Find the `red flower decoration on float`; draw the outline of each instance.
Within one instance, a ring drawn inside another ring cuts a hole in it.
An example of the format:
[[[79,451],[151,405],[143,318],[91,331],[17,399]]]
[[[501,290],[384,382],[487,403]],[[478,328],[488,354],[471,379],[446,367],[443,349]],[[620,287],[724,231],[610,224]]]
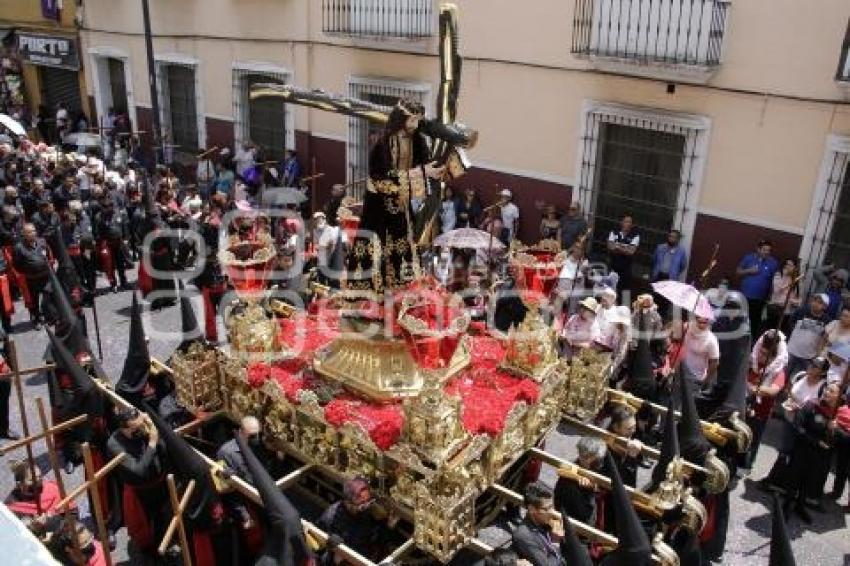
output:
[[[248,366],[246,370],[246,377],[247,383],[251,388],[256,389],[260,388],[270,376],[270,368],[267,364],[261,363],[253,363]]]
[[[463,405],[462,420],[465,429],[472,434],[487,434],[491,436],[497,436],[503,431],[506,417],[515,403],[522,401],[532,405],[539,398],[539,386],[530,379],[522,379],[504,372],[479,368],[464,373],[448,383],[445,389],[447,394],[460,396]]]
[[[375,404],[351,398],[340,398],[333,400],[325,406],[325,419],[335,427],[339,427],[350,421],[361,425],[378,448],[382,450],[386,450],[396,443],[401,434],[404,420],[402,411],[397,404]]]

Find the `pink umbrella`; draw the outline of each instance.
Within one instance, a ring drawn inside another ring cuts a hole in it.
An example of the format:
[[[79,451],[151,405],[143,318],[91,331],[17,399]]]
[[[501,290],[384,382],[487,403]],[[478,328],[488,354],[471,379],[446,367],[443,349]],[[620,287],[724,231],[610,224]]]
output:
[[[435,247],[449,247],[465,249],[487,249],[492,247],[493,250],[500,250],[505,247],[498,238],[492,236],[486,231],[470,228],[459,228],[442,234],[435,239],[433,243]]]
[[[693,313],[699,317],[711,320],[715,318],[712,307],[706,297],[694,287],[688,284],[673,280],[666,280],[652,283],[652,287],[654,291],[669,301],[673,305]]]

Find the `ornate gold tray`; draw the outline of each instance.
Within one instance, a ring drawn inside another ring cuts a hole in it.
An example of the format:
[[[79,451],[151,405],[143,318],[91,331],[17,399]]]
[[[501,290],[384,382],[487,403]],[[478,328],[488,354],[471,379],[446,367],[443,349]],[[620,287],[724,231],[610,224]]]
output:
[[[439,372],[430,372],[419,367],[414,360],[404,339],[383,337],[367,338],[355,337],[349,338],[341,337],[316,353],[313,362],[316,372],[371,400],[385,402],[416,396],[434,379],[440,385],[467,367],[472,360],[466,338],[462,340],[449,365]]]

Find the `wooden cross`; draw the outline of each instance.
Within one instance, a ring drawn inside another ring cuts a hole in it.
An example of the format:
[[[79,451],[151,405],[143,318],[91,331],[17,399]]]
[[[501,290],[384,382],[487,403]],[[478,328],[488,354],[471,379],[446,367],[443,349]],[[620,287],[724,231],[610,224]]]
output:
[[[0,457],[9,452],[47,437],[57,434],[88,420],[88,414],[84,414],[69,419],[51,427],[42,427],[43,431],[4,445],[0,449]],[[38,405],[42,403],[41,397],[37,401]]]
[[[22,429],[24,437],[29,437],[30,434],[20,370],[16,347],[14,339],[9,338],[7,342],[7,357],[12,366],[12,376],[16,391],[16,395],[18,403]],[[33,482],[36,477],[36,468],[32,448],[32,443],[25,443],[28,464]],[[36,493],[36,508],[39,513],[42,513],[40,497]]]
[[[54,435],[59,427],[50,428],[43,400],[40,396],[36,401],[40,423],[42,428],[42,433],[35,436],[44,437],[48,450],[48,454],[59,494],[60,498],[64,498],[66,494],[54,442]],[[76,550],[80,552],[78,536],[76,536],[75,519],[70,507],[65,507],[65,528],[72,533],[71,540]],[[61,424],[66,424],[72,421],[76,421],[75,424],[82,422],[78,420],[81,416],[84,422],[88,415],[82,415]],[[108,540],[107,545],[104,549],[104,553],[108,555]],[[106,563],[110,564],[109,559]]]
[[[167,483],[172,509],[174,514],[158,548],[158,554],[164,555],[174,535],[176,529],[179,534],[184,566],[192,566],[190,548],[183,518],[183,514],[188,506],[191,496],[197,484],[194,479],[189,481],[183,494],[182,498],[178,498],[177,490],[173,474],[168,474],[167,479]]]

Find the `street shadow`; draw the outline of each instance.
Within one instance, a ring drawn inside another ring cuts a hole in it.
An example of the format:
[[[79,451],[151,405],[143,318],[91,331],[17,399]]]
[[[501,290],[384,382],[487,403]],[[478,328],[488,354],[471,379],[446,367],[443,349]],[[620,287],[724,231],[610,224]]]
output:
[[[812,518],[812,524],[808,525],[802,522],[794,512],[785,517],[790,539],[798,538],[805,531],[821,534],[847,528],[847,521],[842,507],[833,501],[824,499],[822,510],[807,508]],[[756,486],[756,482],[746,479],[744,492],[742,498],[764,505],[767,512],[762,515],[751,517],[745,523],[747,528],[769,539],[771,535],[773,508],[772,495],[759,490]],[[780,504],[784,504],[785,498],[780,495],[779,500]]]
[[[126,306],[122,307],[114,311],[114,314],[130,319],[132,308],[131,304]]]

